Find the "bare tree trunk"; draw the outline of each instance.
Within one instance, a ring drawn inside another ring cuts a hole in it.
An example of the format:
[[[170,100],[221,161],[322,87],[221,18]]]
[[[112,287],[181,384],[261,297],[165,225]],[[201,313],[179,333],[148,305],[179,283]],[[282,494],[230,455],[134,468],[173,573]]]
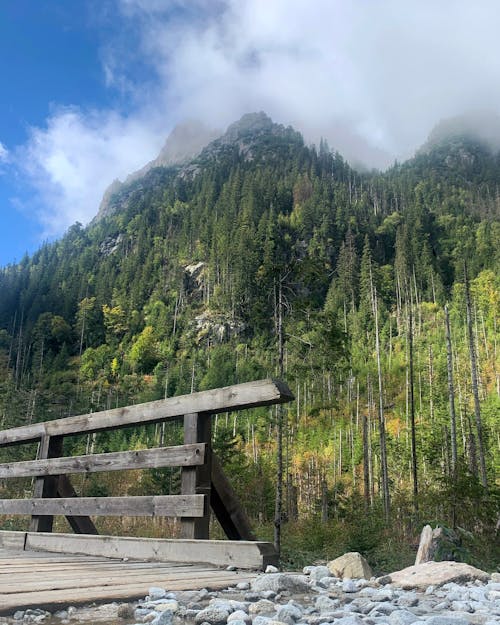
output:
[[[487,478],[485,457],[479,397],[477,365],[477,359],[475,345],[474,334],[472,324],[472,317],[470,293],[469,283],[467,273],[467,267],[465,263],[464,268],[465,296],[466,300],[467,327],[471,368],[471,378],[474,403],[474,407],[477,435],[477,442],[479,457],[480,476],[483,487],[487,490]]]
[[[456,424],[455,401],[455,397],[453,375],[453,359],[449,313],[447,305],[444,308],[445,315],[447,354],[447,366],[448,386],[451,432],[451,465],[453,478],[455,479],[457,466],[457,443]]]
[[[282,519],[283,497],[283,410],[282,405],[277,405],[277,470],[274,529],[274,545],[279,557],[281,551],[281,539]],[[279,376],[282,380],[284,372],[284,360],[283,362],[284,348],[283,317],[283,291],[282,278],[280,275],[278,286],[278,292],[276,317],[276,323],[278,343],[278,368]]]
[[[390,498],[388,477],[387,458],[386,436],[384,408],[383,393],[383,382],[381,362],[379,330],[378,313],[378,301],[376,288],[372,282],[373,304],[375,323],[376,354],[378,375],[379,399],[379,425],[380,447],[381,473],[383,497],[384,511],[386,521],[389,521],[390,509]],[[372,281],[371,271],[370,272],[370,277]]]
[[[409,307],[409,363],[410,391],[410,413],[411,435],[412,474],[413,484],[413,489],[414,505],[415,511],[418,511],[418,472],[417,461],[416,438],[415,412],[414,397],[414,383],[413,350],[413,304],[411,295],[408,303]]]

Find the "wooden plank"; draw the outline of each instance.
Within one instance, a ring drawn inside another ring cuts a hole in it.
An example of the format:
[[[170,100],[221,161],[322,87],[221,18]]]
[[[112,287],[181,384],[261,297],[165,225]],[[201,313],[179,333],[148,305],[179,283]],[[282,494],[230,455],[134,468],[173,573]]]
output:
[[[211,500],[211,506],[228,539],[233,540],[257,540],[251,529],[250,521],[235,492],[223,471],[221,464],[216,455],[212,453],[211,478],[212,483]]]
[[[187,467],[182,469],[181,478],[181,494],[187,495],[201,494],[205,496],[207,505],[204,515],[200,518],[181,518],[181,537],[189,539],[209,539],[211,480],[211,455],[210,451],[211,435],[211,415],[207,414],[200,415],[195,413],[184,415],[184,444],[205,443],[207,452],[204,465],[199,467]]]
[[[39,476],[55,476],[61,474],[94,473],[94,472],[165,467],[170,466],[190,466],[203,464],[205,456],[205,446],[201,444],[117,452],[69,457],[43,459],[13,463],[0,464],[0,479]],[[55,496],[55,493],[49,496]]]
[[[63,436],[52,436],[44,435],[41,440],[38,452],[38,458],[40,459],[33,462],[51,462],[48,459],[60,456],[62,452],[63,440]],[[59,476],[49,476],[47,477],[37,477],[34,484],[33,495],[36,498],[45,498],[56,497],[58,485]],[[33,515],[30,522],[29,530],[33,532],[51,532],[53,525],[53,516],[39,516]]]
[[[78,534],[93,534],[97,535],[99,532],[91,519],[87,516],[83,516],[67,515],[67,520],[74,532]],[[77,497],[77,494],[70,481],[66,475],[60,475],[59,478],[57,492],[57,496],[61,498]]]
[[[265,542],[213,540],[190,540],[156,539],[125,537],[71,535],[73,534],[28,533],[26,539],[26,550],[103,556],[113,558],[125,558],[155,561],[191,563],[206,563],[218,566],[234,565],[239,568],[250,569],[263,569],[269,564],[277,564],[276,553],[272,544]]]
[[[26,532],[22,531],[16,531],[0,530],[0,548],[5,549],[16,549],[23,550],[25,542],[26,536]]]
[[[179,418],[186,414],[197,413],[217,413],[289,402],[295,398],[285,383],[277,380],[266,379],[161,400],[120,408],[23,426],[0,432],[0,446],[24,442],[33,442],[46,435],[53,436],[92,432],[124,427],[140,423],[144,424]]]
[[[50,499],[0,499],[0,514],[36,515],[41,516],[49,515],[80,516],[137,516],[156,517],[163,516],[180,517],[184,516],[193,517],[203,517],[205,508],[205,495],[166,495],[162,496],[99,497],[58,498]]]

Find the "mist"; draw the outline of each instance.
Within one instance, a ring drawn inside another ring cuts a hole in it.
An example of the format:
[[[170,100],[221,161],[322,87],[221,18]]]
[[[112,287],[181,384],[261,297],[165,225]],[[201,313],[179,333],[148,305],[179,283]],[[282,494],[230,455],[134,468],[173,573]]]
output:
[[[90,112],[75,108],[63,134],[59,131],[67,111],[55,112],[45,127],[33,129],[30,143],[25,147],[30,156],[30,180],[43,198],[43,217],[48,231],[59,232],[77,218],[85,223],[95,215],[101,194],[113,179],[122,178],[156,157],[170,130],[185,119],[196,119],[212,128],[224,128],[245,113],[263,110],[277,122],[291,125],[303,132],[306,141],[318,144],[321,137],[353,164],[382,169],[411,156],[424,144],[436,123],[474,111],[500,112],[500,39],[497,32],[500,10],[497,0],[473,3],[468,0],[422,0],[404,3],[399,0],[317,0],[307,3],[297,0],[225,0],[112,0],[100,19],[117,19],[123,28],[115,30],[114,39],[103,43],[102,70],[108,89],[128,98],[131,107],[125,111],[103,110]],[[482,136],[490,137],[489,123],[476,113]],[[79,146],[77,164],[71,153]],[[101,158],[95,160],[95,145]],[[493,144],[500,145],[498,134]]]

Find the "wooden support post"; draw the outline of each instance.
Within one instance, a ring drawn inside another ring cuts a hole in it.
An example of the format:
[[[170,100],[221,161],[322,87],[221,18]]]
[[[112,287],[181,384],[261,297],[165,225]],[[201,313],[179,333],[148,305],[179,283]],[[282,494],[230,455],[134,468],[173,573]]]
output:
[[[233,540],[241,540],[252,541],[257,539],[252,531],[249,520],[239,500],[228,479],[224,473],[221,465],[216,455],[212,453],[212,481],[211,504],[213,510],[228,539]]]
[[[99,533],[93,522],[89,516],[66,516],[66,518],[71,527],[76,534],[91,534],[96,535]],[[61,498],[77,497],[77,494],[73,487],[69,478],[65,475],[60,475],[59,478],[57,490],[57,495]]]
[[[59,476],[36,477],[33,494],[33,498],[53,498],[57,496]],[[39,452],[39,458],[44,459],[58,457],[62,454],[63,436],[52,436],[45,435],[41,437]],[[53,522],[53,516],[40,516],[32,515],[29,530],[31,532],[52,532]]]
[[[189,539],[209,539],[211,480],[211,415],[204,413],[192,413],[184,415],[184,444],[206,443],[205,463],[197,467],[183,467],[181,477],[181,495],[205,494],[205,515],[201,518],[181,518],[181,537]]]

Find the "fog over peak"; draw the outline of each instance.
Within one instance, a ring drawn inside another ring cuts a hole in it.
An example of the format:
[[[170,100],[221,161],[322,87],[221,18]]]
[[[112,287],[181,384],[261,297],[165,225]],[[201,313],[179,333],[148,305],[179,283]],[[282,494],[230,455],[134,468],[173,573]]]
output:
[[[156,157],[173,126],[186,119],[196,119],[211,128],[226,128],[245,113],[264,110],[276,123],[292,126],[303,133],[306,141],[318,144],[322,137],[352,163],[383,169],[414,154],[422,146],[437,123],[472,110],[500,112],[500,40],[498,33],[500,6],[497,0],[440,0],[401,1],[397,0],[316,0],[306,3],[301,0],[190,0],[106,0],[109,17],[122,25],[107,42],[102,72],[109,89],[121,90],[125,84],[133,107],[125,113],[110,109],[88,112],[73,107],[70,118],[66,109],[56,110],[44,127],[34,129],[28,151],[30,158],[29,176],[44,198],[43,218],[49,231],[59,232],[76,218],[86,222],[95,215],[104,190],[114,178],[123,179]],[[481,136],[488,137],[490,123],[486,115],[478,126]],[[136,73],[137,59],[147,71]],[[78,160],[70,152],[79,145]]]

